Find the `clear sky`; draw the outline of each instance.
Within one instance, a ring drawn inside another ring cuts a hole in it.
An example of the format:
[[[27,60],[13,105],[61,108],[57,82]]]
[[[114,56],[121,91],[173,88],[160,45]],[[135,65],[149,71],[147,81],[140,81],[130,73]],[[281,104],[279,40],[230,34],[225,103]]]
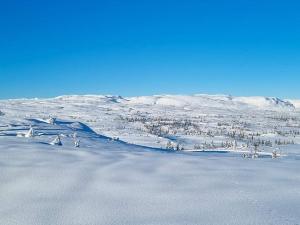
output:
[[[170,93],[175,94],[210,93],[218,94],[278,96],[284,98],[300,98],[300,1],[254,0],[168,0],[109,0],[105,1],[55,0],[48,1],[34,0],[12,0],[6,1],[0,0],[0,98],[39,97],[48,97],[66,94],[111,94],[128,96]]]

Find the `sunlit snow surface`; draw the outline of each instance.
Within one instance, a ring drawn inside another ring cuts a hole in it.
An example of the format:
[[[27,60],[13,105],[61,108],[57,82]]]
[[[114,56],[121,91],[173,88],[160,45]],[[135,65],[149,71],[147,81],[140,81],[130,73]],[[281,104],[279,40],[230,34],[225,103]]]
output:
[[[171,101],[161,97],[150,97],[126,99],[115,97],[84,96],[86,97],[71,96],[45,100],[17,100],[0,102],[0,110],[5,114],[0,116],[0,224],[8,225],[31,224],[91,225],[98,224],[134,225],[149,224],[171,225],[176,224],[194,225],[205,224],[248,224],[293,225],[300,224],[300,166],[299,145],[286,146],[283,150],[286,156],[276,159],[267,158],[244,159],[238,153],[198,152],[181,152],[167,151],[159,148],[148,148],[120,141],[111,141],[110,137],[121,137],[121,140],[147,145],[157,138],[139,131],[135,125],[118,120],[119,116],[136,112],[167,116],[172,115],[179,118],[202,113],[210,115],[220,113],[227,115],[243,114],[248,115],[254,113],[259,116],[253,123],[256,128],[271,126],[270,122],[260,126],[257,121],[263,121],[264,115],[288,114],[298,118],[297,108],[274,99],[262,104],[262,100],[254,101],[263,108],[257,109],[253,106],[253,99],[242,102],[227,96],[166,97]],[[62,146],[54,146],[49,144],[57,134],[61,134]],[[33,138],[17,137],[29,131],[30,125],[36,133]],[[50,115],[58,118],[54,125],[47,123],[46,118]],[[80,148],[74,148],[74,131],[80,142]],[[197,141],[202,139],[183,136],[178,138]],[[198,98],[209,98],[201,102]]]

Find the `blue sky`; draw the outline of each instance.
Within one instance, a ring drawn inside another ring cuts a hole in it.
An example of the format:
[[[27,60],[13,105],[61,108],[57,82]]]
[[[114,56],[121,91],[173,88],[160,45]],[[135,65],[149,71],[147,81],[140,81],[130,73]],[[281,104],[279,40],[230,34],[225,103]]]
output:
[[[300,5],[299,1],[234,0],[180,1],[155,0],[147,1],[143,0],[75,1],[60,0],[46,1],[31,0],[27,1],[0,1],[0,98],[39,97],[48,97],[66,94],[110,94],[130,96],[168,93],[172,94],[219,93],[237,95],[255,95],[276,96],[284,98],[300,98]]]

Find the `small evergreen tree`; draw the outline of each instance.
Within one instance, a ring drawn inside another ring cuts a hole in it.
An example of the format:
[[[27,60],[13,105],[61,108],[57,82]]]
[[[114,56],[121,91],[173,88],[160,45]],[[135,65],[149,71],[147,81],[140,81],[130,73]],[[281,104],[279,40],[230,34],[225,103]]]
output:
[[[25,137],[29,138],[34,137],[35,133],[33,128],[31,125],[29,130],[25,135]]]
[[[61,139],[59,135],[57,135],[55,139],[49,144],[54,145],[56,145],[61,146],[62,144]]]

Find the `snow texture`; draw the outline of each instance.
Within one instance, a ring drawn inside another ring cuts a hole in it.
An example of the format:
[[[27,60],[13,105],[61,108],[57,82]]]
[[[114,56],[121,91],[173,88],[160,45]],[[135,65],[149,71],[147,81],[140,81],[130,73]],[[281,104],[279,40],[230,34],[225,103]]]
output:
[[[112,225],[154,225],[200,225],[235,225],[297,225],[300,220],[300,173],[298,134],[282,137],[279,133],[263,132],[276,125],[282,130],[298,128],[299,115],[296,106],[290,102],[273,98],[245,98],[219,95],[171,96],[158,96],[124,98],[117,96],[64,96],[53,99],[13,100],[0,101],[0,107],[4,114],[0,118],[0,224],[9,225],[83,225]],[[293,138],[294,144],[280,146],[285,156],[275,159],[269,157],[267,149],[260,152],[263,157],[255,159],[242,158],[240,153],[249,149],[235,150],[241,146],[243,140],[234,141],[234,149],[215,149],[208,151],[195,152],[192,148],[185,151],[173,151],[151,144],[152,141],[183,140],[187,146],[212,138],[219,141],[230,137],[212,137],[182,134],[159,137],[141,130],[142,122],[127,120],[119,120],[120,116],[134,117],[147,115],[147,123],[153,122],[150,118],[162,117],[176,119],[196,118],[203,113],[206,120],[195,121],[214,131],[217,117],[219,122],[231,122],[233,117],[244,121],[247,129],[261,133],[261,138],[274,140],[279,137],[283,139]],[[59,135],[62,146],[50,144]],[[80,147],[74,147],[75,141],[80,141]],[[54,122],[49,122],[49,118],[55,118]],[[254,119],[248,115],[257,115]]]

